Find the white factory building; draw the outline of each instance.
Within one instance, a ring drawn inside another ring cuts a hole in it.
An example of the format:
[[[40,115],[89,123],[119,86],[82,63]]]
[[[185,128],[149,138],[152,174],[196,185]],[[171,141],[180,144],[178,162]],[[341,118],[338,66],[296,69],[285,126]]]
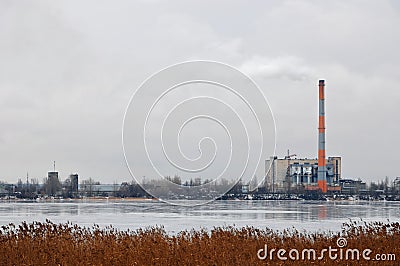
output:
[[[314,190],[318,189],[318,179],[317,175],[318,163],[318,159],[296,158],[291,158],[287,156],[285,158],[269,157],[271,158],[265,161],[265,184],[267,191],[274,192],[285,192],[289,190],[299,189]],[[328,186],[333,187],[338,186],[341,175],[341,157],[336,156],[334,157],[328,157],[326,161],[326,177]]]

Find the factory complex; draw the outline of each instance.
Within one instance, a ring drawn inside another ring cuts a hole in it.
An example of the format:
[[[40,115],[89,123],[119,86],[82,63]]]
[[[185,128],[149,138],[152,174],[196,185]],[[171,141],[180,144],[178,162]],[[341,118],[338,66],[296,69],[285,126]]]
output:
[[[335,156],[326,158],[325,142],[326,144],[325,133],[325,80],[319,80],[318,88],[319,90],[319,100],[318,104],[319,108],[318,123],[318,158],[314,159],[300,158],[295,158],[296,154],[290,154],[290,152],[283,158],[279,158],[274,155],[265,161],[265,187],[267,191],[274,193],[296,191],[302,190],[311,191],[319,191],[323,193],[330,191],[340,191],[341,171],[341,156]]]

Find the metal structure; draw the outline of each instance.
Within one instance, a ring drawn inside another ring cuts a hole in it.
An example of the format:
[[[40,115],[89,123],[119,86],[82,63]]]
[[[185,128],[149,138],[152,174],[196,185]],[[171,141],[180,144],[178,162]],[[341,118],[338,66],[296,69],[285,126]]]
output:
[[[290,190],[292,185],[292,181],[290,173],[290,161],[291,157],[293,157],[297,156],[296,154],[292,154],[291,156],[290,151],[288,148],[287,152],[287,156],[285,156],[285,160],[286,159],[288,160],[287,169],[286,178],[287,186],[287,190],[290,194]]]
[[[318,130],[319,134],[318,141],[318,184],[319,189],[324,193],[328,192],[327,191],[326,168],[326,162],[325,139],[325,97],[324,93],[325,87],[325,80],[319,80],[319,125]]]
[[[276,156],[274,156],[270,158],[272,158],[272,166],[271,164],[272,168],[272,193],[273,193],[277,192],[275,191],[275,187],[276,177],[275,178],[276,173],[275,164],[275,160],[279,158]]]

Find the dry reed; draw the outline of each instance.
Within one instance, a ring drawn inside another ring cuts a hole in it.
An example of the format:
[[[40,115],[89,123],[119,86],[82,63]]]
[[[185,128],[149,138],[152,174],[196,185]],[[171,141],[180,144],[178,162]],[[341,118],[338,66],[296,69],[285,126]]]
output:
[[[386,223],[376,222],[372,223],[352,222],[345,224],[341,233],[314,233],[300,232],[295,229],[284,230],[280,232],[267,229],[259,229],[251,227],[236,228],[232,227],[215,228],[209,231],[201,230],[184,231],[174,235],[168,235],[162,227],[135,230],[119,231],[112,227],[102,228],[96,225],[91,228],[83,227],[69,223],[63,224],[55,224],[47,220],[43,223],[39,222],[5,225],[0,227],[0,265],[266,265],[399,265],[400,255],[400,223]],[[260,260],[257,256],[257,251],[267,244],[269,249],[310,249],[321,250],[330,246],[337,248],[336,240],[340,237],[345,237],[349,248],[362,250],[368,248],[372,250],[371,257],[378,253],[399,255],[398,261],[346,260],[330,260],[327,255],[321,260],[278,260],[275,254],[273,260]]]

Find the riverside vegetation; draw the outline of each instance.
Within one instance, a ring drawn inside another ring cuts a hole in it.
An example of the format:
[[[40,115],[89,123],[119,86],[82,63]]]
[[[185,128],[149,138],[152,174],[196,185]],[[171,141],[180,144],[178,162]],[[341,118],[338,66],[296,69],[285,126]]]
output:
[[[9,224],[0,227],[0,265],[266,265],[399,265],[400,255],[400,223],[378,222],[366,223],[361,221],[344,223],[341,233],[328,232],[322,233],[300,232],[293,228],[282,231],[249,227],[238,228],[232,227],[213,228],[212,230],[201,230],[183,231],[177,234],[169,234],[161,227],[153,227],[144,229],[120,231],[110,226],[103,229],[96,225],[92,227],[83,227],[70,223],[56,224],[48,220],[44,222],[23,223],[19,225]],[[267,245],[269,252],[272,249],[299,250],[312,248],[318,251],[329,247],[338,248],[337,241],[339,237],[344,237],[347,242],[347,248],[362,250],[371,249],[370,260],[349,260],[341,259],[331,260],[327,254],[322,260],[295,260],[291,259],[283,260],[278,259],[275,253],[272,259],[260,260],[256,253]],[[397,256],[386,261],[373,261],[375,254],[394,254]]]

